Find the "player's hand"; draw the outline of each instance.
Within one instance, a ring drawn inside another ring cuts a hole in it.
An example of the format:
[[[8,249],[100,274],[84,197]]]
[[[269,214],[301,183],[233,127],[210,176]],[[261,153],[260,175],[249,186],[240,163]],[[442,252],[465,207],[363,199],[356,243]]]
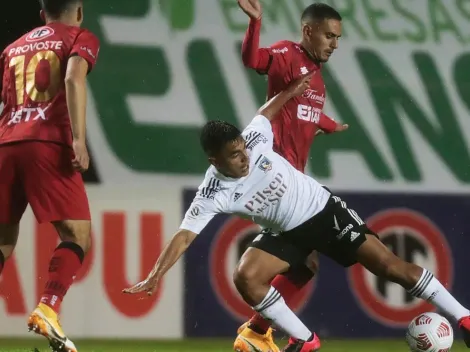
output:
[[[251,19],[255,19],[255,20],[260,18],[262,14],[262,8],[259,0],[237,0],[239,6],[245,14],[247,14]]]
[[[89,157],[85,141],[75,140],[74,140],[72,145],[75,157],[72,161],[72,165],[74,169],[80,172],[83,172],[87,170],[89,166]]]
[[[349,126],[348,124],[340,124],[338,123],[334,132],[341,132],[346,130],[350,127]]]
[[[302,95],[305,91],[306,90],[310,88],[310,82],[312,77],[314,73],[310,72],[304,75],[290,83],[287,89],[292,95],[293,96],[298,96]]]
[[[127,288],[122,291],[123,293],[132,294],[144,292],[146,292],[148,296],[151,296],[156,290],[158,286],[158,279],[154,277],[148,277],[148,278],[144,280],[129,288]]]
[[[346,130],[350,127],[349,126],[348,124],[337,124],[336,129],[332,132],[341,132]],[[315,136],[322,135],[320,134],[325,134],[324,130],[318,129],[315,134]]]

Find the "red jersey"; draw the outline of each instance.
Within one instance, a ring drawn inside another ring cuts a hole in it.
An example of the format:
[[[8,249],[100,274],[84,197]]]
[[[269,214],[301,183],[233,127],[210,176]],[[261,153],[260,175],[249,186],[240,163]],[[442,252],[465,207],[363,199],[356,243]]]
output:
[[[54,22],[45,26],[39,27],[21,37],[6,48],[0,56],[1,98],[4,104],[4,108],[0,116],[0,144],[29,140],[54,142],[67,145],[72,145],[72,138],[71,127],[66,100],[65,85],[64,81],[68,59],[72,56],[77,55],[85,59],[88,63],[90,72],[95,64],[99,50],[99,41],[96,36],[87,30],[65,25],[61,23]]]
[[[336,130],[336,122],[323,113],[326,92],[320,65],[314,62],[300,44],[285,40],[276,43],[268,48],[259,48],[259,34],[261,26],[261,21],[251,21],[243,43],[242,52],[243,61],[246,66],[255,69],[260,73],[268,75],[268,87],[267,98],[269,99],[287,88],[290,82],[309,72],[314,72],[310,87],[302,96],[296,97],[287,102],[279,114],[272,122],[274,137],[274,150],[283,156],[299,171],[304,172],[309,153],[310,147],[319,128],[328,134]]]

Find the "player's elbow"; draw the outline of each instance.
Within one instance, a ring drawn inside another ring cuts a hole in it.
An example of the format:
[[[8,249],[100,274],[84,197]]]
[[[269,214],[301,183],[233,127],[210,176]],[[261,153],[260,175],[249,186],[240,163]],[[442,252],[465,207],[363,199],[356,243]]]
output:
[[[265,109],[261,108],[257,111],[257,115],[259,115],[263,116],[270,121],[274,120],[273,119],[273,115],[269,109]]]
[[[86,83],[86,78],[88,71],[89,66],[86,60],[78,56],[72,56],[68,61],[67,68],[64,81],[65,81],[66,86],[84,86]]]
[[[247,68],[253,69],[257,69],[256,64],[248,55],[242,55],[242,61],[243,65]]]
[[[180,230],[175,234],[174,238],[180,245],[186,247],[186,248],[190,246],[190,245],[196,237],[197,235],[194,233],[190,231],[186,230]]]
[[[85,84],[85,79],[82,78],[77,75],[69,74],[67,74],[64,80],[65,86],[68,87],[75,87],[84,86]]]
[[[253,55],[253,53],[248,49],[244,49],[243,47],[242,51],[242,55],[241,56],[243,65],[247,68],[254,69],[258,69],[258,60],[259,62],[257,55]]]

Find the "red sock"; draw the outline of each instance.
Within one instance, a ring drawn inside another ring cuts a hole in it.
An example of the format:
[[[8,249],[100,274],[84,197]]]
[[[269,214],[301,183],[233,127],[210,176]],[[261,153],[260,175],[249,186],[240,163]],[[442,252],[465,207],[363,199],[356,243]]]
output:
[[[287,276],[283,275],[278,275],[272,280],[271,285],[279,292],[286,302],[287,305],[289,305],[291,301],[295,296],[302,288],[304,286],[298,286],[291,281]],[[250,320],[250,324],[255,326],[257,332],[266,332],[269,328],[271,326],[272,322],[264,319],[258,312]]]
[[[68,290],[72,284],[76,274],[80,268],[82,264],[84,256],[84,251],[80,246],[72,242],[62,242],[55,250],[51,259],[50,262],[48,274],[48,279],[40,301],[58,312],[62,301]]]

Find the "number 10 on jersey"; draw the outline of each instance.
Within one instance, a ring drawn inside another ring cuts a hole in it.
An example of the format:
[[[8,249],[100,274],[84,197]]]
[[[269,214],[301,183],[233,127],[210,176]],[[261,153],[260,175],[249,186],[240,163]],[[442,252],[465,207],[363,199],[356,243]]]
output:
[[[54,51],[48,50],[38,52],[26,62],[26,55],[17,56],[10,58],[9,67],[14,67],[16,99],[16,105],[23,105],[25,101],[25,93],[31,101],[38,103],[43,103],[52,100],[59,90],[61,82],[60,59]]]

